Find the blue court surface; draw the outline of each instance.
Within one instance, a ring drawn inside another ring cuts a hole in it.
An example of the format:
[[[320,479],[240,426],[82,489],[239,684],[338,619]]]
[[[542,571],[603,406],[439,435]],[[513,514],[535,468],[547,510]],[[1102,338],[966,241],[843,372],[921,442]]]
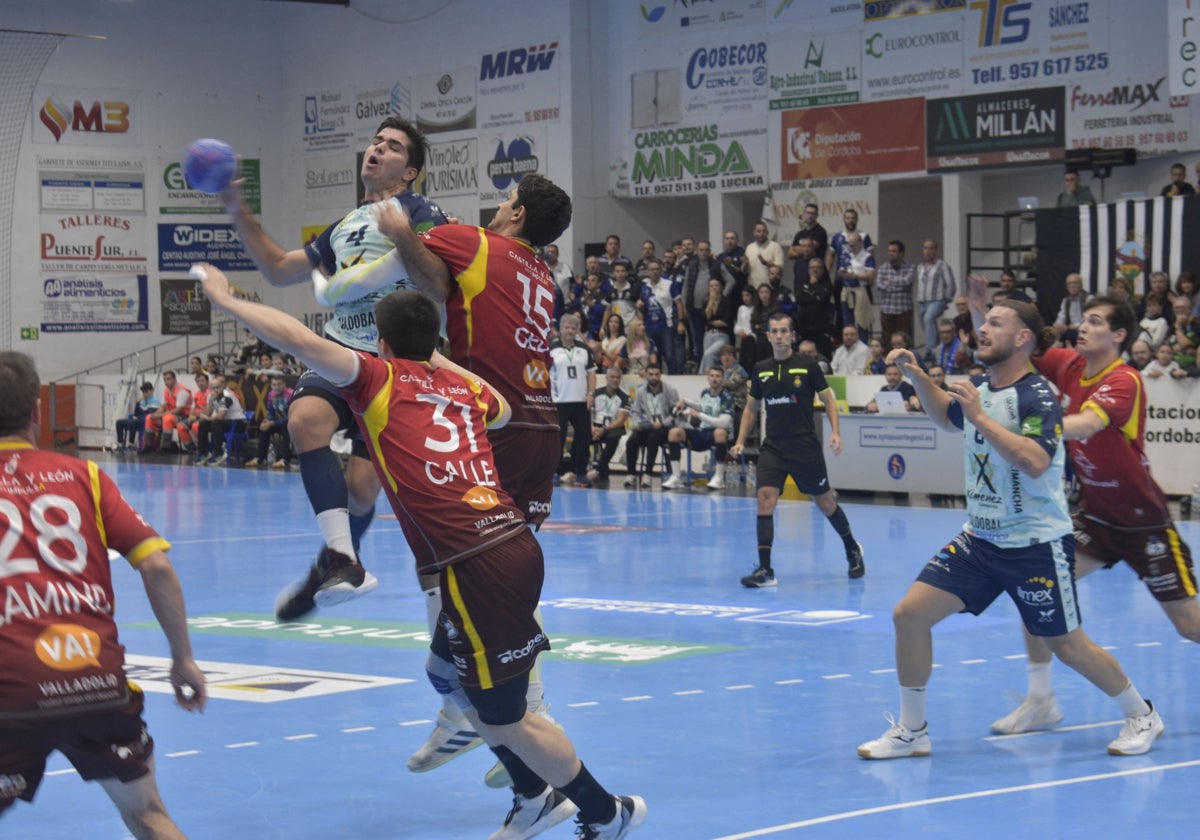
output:
[[[990,738],[988,724],[1010,710],[1026,686],[1023,647],[1014,607],[1001,599],[983,617],[955,616],[935,630],[935,663],[929,703],[933,756],[884,762],[862,761],[854,748],[886,730],[885,712],[898,713],[890,612],[928,557],[962,526],[962,509],[904,505],[892,497],[842,499],[866,555],[866,579],[848,581],[841,542],[810,501],[784,501],[776,514],[776,589],[746,590],[737,581],[756,564],[755,503],[738,489],[722,493],[569,489],[556,490],[553,516],[540,535],[548,561],[542,612],[555,649],[543,662],[550,709],[599,781],[616,792],[644,795],[650,816],[631,837],[707,840],[743,838],[999,837],[1194,837],[1200,770],[1200,652],[1181,640],[1148,594],[1125,567],[1080,582],[1086,631],[1111,649],[1166,721],[1166,733],[1145,757],[1110,757],[1104,749],[1121,727],[1116,704],[1059,663],[1053,673],[1066,719],[1053,732]],[[156,745],[160,787],[170,812],[190,838],[485,838],[502,824],[511,796],[482,784],[493,757],[481,748],[427,774],[410,774],[404,764],[428,734],[440,702],[424,679],[425,619],[410,556],[394,518],[379,518],[364,542],[363,560],[381,581],[375,593],[288,625],[275,625],[271,607],[280,588],[302,576],[321,543],[298,474],[140,463],[128,458],[102,461],[137,509],[175,544],[171,556],[186,589],[196,657],[206,665],[213,696],[204,715],[186,715],[161,690],[167,650],[134,572],[117,562],[117,612],[134,679],[147,687],[147,717]],[[82,782],[61,756],[55,756],[33,806],[19,802],[0,822],[3,838],[106,840],[129,836],[99,786]],[[1200,526],[1185,521],[1180,532],[1195,547]],[[947,467],[948,491],[961,485],[957,465]],[[571,822],[540,836],[572,837]]]

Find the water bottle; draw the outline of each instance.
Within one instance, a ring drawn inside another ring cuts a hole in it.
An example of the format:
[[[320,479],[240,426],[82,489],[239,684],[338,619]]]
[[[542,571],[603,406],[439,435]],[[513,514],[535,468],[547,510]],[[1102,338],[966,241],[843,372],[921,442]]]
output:
[[[756,463],[752,461],[747,463],[746,472],[746,481],[747,487],[753,491],[756,487]]]

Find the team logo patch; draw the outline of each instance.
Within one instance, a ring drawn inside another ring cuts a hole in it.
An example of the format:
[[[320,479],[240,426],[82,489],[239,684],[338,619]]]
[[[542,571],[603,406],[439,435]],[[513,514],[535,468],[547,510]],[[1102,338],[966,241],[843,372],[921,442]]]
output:
[[[1168,547],[1165,542],[1156,536],[1148,538],[1145,547],[1145,553],[1151,557],[1156,557],[1168,554]]]
[[[483,511],[489,510],[499,505],[500,501],[499,498],[494,490],[482,486],[476,485],[470,489],[463,495],[462,500],[472,507],[478,510]]]
[[[532,388],[545,389],[549,387],[549,374],[545,363],[541,360],[533,360],[526,365],[523,371],[523,379],[526,385]]]
[[[74,671],[90,666],[100,668],[98,658],[101,648],[101,640],[97,633],[87,628],[73,624],[53,624],[40,633],[35,643],[36,654],[41,662],[51,668],[61,671]]]

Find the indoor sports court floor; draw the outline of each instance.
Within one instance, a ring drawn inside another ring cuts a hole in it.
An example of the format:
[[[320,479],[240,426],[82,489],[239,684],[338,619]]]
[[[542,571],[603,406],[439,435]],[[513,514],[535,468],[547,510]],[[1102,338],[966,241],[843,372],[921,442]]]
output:
[[[848,581],[840,542],[811,502],[783,501],[777,514],[776,589],[746,590],[737,582],[755,563],[754,500],[730,494],[556,490],[552,522],[540,535],[548,559],[542,611],[556,650],[544,659],[545,682],[553,710],[597,778],[617,792],[643,794],[650,816],[633,837],[705,840],[744,838],[999,837],[1187,837],[1195,830],[1200,762],[1200,652],[1179,639],[1142,586],[1123,567],[1080,582],[1086,629],[1115,654],[1165,718],[1166,732],[1148,756],[1116,759],[1104,751],[1121,726],[1115,704],[1060,664],[1054,674],[1066,719],[1054,732],[989,738],[988,723],[1010,710],[1025,682],[1023,650],[1014,608],[999,600],[983,618],[955,616],[935,631],[935,672],[930,686],[931,758],[864,762],[854,748],[885,731],[884,712],[897,712],[890,612],[928,556],[962,525],[962,509],[898,506],[893,498],[842,500],[866,554],[866,579]],[[133,571],[117,569],[117,613],[134,677],[148,689],[147,718],[156,741],[160,782],[168,808],[192,840],[211,838],[413,838],[484,838],[502,824],[510,794],[483,786],[491,755],[480,749],[425,775],[408,773],[404,761],[425,739],[439,704],[424,678],[424,610],[396,520],[379,520],[365,541],[364,558],[382,582],[375,594],[290,625],[275,626],[270,613],[277,590],[303,573],[320,540],[297,474],[145,464],[125,459],[103,462],[136,507],[167,537],[188,598],[196,655],[207,667],[213,696],[203,716],[185,715],[162,690],[167,651]],[[128,836],[98,785],[85,785],[57,755],[32,807],[21,803],[0,821],[0,836],[25,840],[111,840]],[[1193,547],[1200,542],[1197,522],[1179,526]],[[572,822],[545,832],[545,838],[570,838]]]

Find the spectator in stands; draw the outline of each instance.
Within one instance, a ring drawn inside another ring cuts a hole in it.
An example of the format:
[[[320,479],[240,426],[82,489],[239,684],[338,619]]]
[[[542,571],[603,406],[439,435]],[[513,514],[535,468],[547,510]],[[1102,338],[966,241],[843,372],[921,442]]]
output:
[[[722,266],[733,276],[735,283],[734,295],[736,299],[740,298],[741,289],[747,285],[749,268],[745,257],[746,249],[740,245],[737,231],[729,230],[723,234],[723,250],[719,257]]]
[[[779,243],[769,238],[769,230],[767,224],[761,220],[755,224],[752,241],[746,246],[744,255],[747,268],[747,282],[756,288],[768,282],[769,276],[768,269],[772,266],[777,266],[782,270],[784,263],[784,253]]]
[[[1170,197],[1195,195],[1195,190],[1186,180],[1187,171],[1182,163],[1174,163],[1170,169],[1170,182],[1162,188],[1160,195]]]
[[[823,375],[827,376],[832,375],[832,371],[830,362],[828,358],[820,352],[815,342],[811,340],[805,339],[798,343],[797,352],[811,357],[817,361],[817,364]]]
[[[282,469],[290,469],[292,451],[290,439],[287,428],[288,407],[294,390],[288,387],[282,375],[270,379],[270,389],[266,395],[265,417],[259,424],[255,456],[245,462],[245,466],[252,468],[265,466],[269,463]],[[269,458],[270,445],[274,439],[276,461],[271,462]]]
[[[174,450],[172,439],[173,432],[184,425],[191,404],[191,393],[179,383],[174,369],[163,372],[164,391],[159,405],[145,417],[144,431],[141,451],[145,453],[155,451],[162,453]]]
[[[917,298],[927,356],[931,354],[938,337],[937,322],[946,310],[953,298],[957,289],[957,284],[952,269],[939,255],[939,246],[935,239],[927,239],[923,242],[922,255],[922,262],[917,266],[916,273]]]
[[[619,372],[623,372],[627,366],[626,349],[627,340],[624,322],[620,314],[612,313],[606,317],[604,334],[598,345],[596,357],[597,365],[602,372],[615,367]]]
[[[136,448],[138,431],[144,428],[146,416],[152,413],[160,403],[159,399],[154,395],[154,385],[149,382],[143,382],[140,387],[141,398],[135,403],[133,410],[129,415],[116,421],[116,451],[132,450]]]
[[[1172,303],[1173,315],[1172,329],[1165,342],[1173,347],[1175,359],[1181,367],[1189,367],[1196,364],[1197,346],[1200,342],[1200,319],[1194,316],[1188,299],[1179,294]]]
[[[1082,277],[1076,273],[1071,273],[1065,278],[1066,294],[1060,305],[1058,314],[1052,326],[1056,338],[1064,347],[1074,347],[1075,342],[1084,307],[1091,296],[1084,291]]]
[[[637,305],[640,299],[640,282],[630,280],[630,269],[619,263],[613,266],[610,285],[605,297],[607,308],[604,316],[606,325],[610,315],[617,314],[621,317],[626,329],[637,312]]]
[[[1119,303],[1123,303],[1136,308],[1138,301],[1136,300],[1131,282],[1126,278],[1119,274],[1115,274],[1111,280],[1106,295]]]
[[[872,338],[868,343],[869,355],[863,371],[864,374],[879,375],[883,375],[887,366],[886,357],[881,340],[878,338]]]
[[[579,311],[584,326],[583,335],[585,341],[592,342],[599,341],[602,336],[607,303],[605,299],[605,291],[602,285],[602,278],[600,274],[594,272],[586,275],[585,284],[579,300]]]
[[[1164,342],[1171,330],[1171,324],[1164,315],[1164,299],[1159,293],[1151,291],[1143,298],[1143,306],[1146,314],[1139,322],[1140,331],[1138,338],[1147,342],[1152,350]]]
[[[680,445],[686,443],[690,451],[701,452],[712,449],[714,453],[713,475],[707,484],[708,489],[722,489],[724,485],[725,464],[728,448],[728,437],[733,425],[732,415],[733,397],[724,386],[724,375],[720,365],[708,367],[706,372],[708,387],[701,392],[698,401],[679,400],[675,407],[676,414],[684,423],[669,430],[668,437],[671,454],[671,474],[663,483],[663,490],[681,487],[684,481],[680,463]]]
[[[246,421],[243,407],[237,395],[227,387],[225,376],[219,375],[213,379],[211,392],[208,399],[208,410],[205,417],[201,419],[199,431],[200,453],[209,453],[204,465],[211,466],[228,462],[231,453],[226,451],[222,454],[226,437],[231,430],[236,432],[244,429]]]
[[[734,427],[733,431],[736,435],[736,425],[745,406],[748,390],[748,381],[749,375],[746,368],[739,364],[736,351],[732,345],[726,344],[720,348],[719,355],[720,364],[723,372],[723,384],[733,398],[734,414],[733,412]]]
[[[644,321],[639,317],[635,317],[629,326],[627,336],[625,351],[627,363],[626,372],[631,375],[643,376],[649,365],[658,361],[658,348],[649,336]]]
[[[194,377],[204,372],[203,363],[199,356],[194,356],[189,358],[189,374]]]
[[[842,343],[834,353],[831,365],[834,375],[846,376],[851,375],[860,375],[864,370],[870,354],[869,348],[861,339],[858,329],[849,323],[842,331]]]
[[[1129,352],[1130,358],[1129,363],[1141,372],[1154,357],[1153,349],[1149,343],[1143,339],[1137,339],[1132,344]]]
[[[560,261],[559,245],[551,243],[543,248],[544,261],[554,277],[555,282],[564,297],[564,301],[571,297],[575,283],[575,273],[568,263]]]
[[[1153,359],[1141,370],[1142,376],[1150,378],[1159,378],[1165,376],[1170,376],[1176,371],[1181,369],[1181,365],[1175,360],[1175,352],[1171,344],[1165,342],[1157,347]]]
[[[885,392],[899,392],[904,400],[906,407],[909,411],[922,411],[921,406],[914,387],[904,379],[903,373],[897,364],[888,364],[884,373],[886,382],[879,390]],[[878,413],[879,409],[874,397],[866,406],[867,413]]]
[[[940,319],[937,327],[938,343],[929,361],[940,366],[946,371],[957,373],[961,371],[960,365],[966,354],[962,353],[962,339],[956,332],[953,323],[946,319]]]
[[[894,331],[890,337],[889,342],[891,349],[913,349],[913,342],[912,337],[909,333],[902,331]]]
[[[754,336],[752,320],[755,298],[755,290],[748,286],[741,290],[741,304],[737,310],[734,326],[734,343],[741,359],[756,359],[756,353],[754,346]]]
[[[657,348],[660,363],[673,375],[682,369],[685,330],[683,306],[680,296],[680,284],[674,279],[665,275],[662,262],[653,258],[646,263],[647,278],[641,285],[641,297],[639,303],[639,310],[645,323],[647,335]]]
[[[683,293],[683,298],[687,313],[692,344],[692,357],[699,366],[704,354],[706,333],[708,329],[708,311],[711,303],[710,282],[716,279],[721,285],[722,297],[726,297],[734,307],[727,321],[731,329],[738,299],[731,297],[735,284],[734,277],[713,256],[710,243],[703,239],[696,245],[696,255],[689,262]]]
[[[628,272],[633,273],[634,266],[631,260],[620,253],[621,238],[614,234],[609,234],[606,239],[604,253],[598,257],[598,265],[601,274],[611,277],[615,265],[624,265]]]
[[[832,357],[833,347],[830,332],[835,322],[835,309],[833,294],[833,284],[829,277],[823,260],[815,256],[808,260],[804,282],[797,284],[795,291],[797,310],[793,319],[801,339],[814,342],[820,353],[827,358]],[[769,343],[765,343],[759,355],[760,361],[771,353]]]
[[[556,404],[560,423],[560,446],[565,445],[569,430],[572,434],[572,443],[566,471],[561,476],[563,485],[573,483],[578,476],[585,475],[590,441],[590,412],[595,385],[596,369],[591,352],[577,341],[580,329],[580,318],[573,313],[567,313],[561,319],[559,339],[552,344],[550,349],[551,361],[550,376],[552,400]]]
[[[649,276],[648,266],[651,261],[658,261],[655,244],[653,240],[648,239],[643,241],[641,255],[634,267],[634,277],[639,280],[642,280]]]
[[[1017,287],[1017,279],[1015,274],[1012,270],[1004,269],[1000,275],[1000,291],[1004,293],[1004,300],[1021,301],[1029,303],[1034,303],[1033,299],[1026,293]]]
[[[204,369],[210,378],[214,375],[222,372],[220,357],[210,354],[207,358],[204,365]]]
[[[198,451],[194,441],[198,439],[198,432],[201,420],[208,416],[208,404],[210,393],[208,375],[202,371],[194,376],[196,386],[192,394],[192,399],[186,419],[180,429],[180,437],[185,446],[186,451],[194,453],[193,463],[198,464],[205,459],[207,452],[202,448]],[[187,441],[183,439],[183,426],[188,432]]]
[[[735,318],[734,301],[724,294],[721,281],[714,277],[709,280],[709,291],[704,310],[705,328],[701,369],[706,370],[714,366],[719,366],[719,349],[733,340],[733,326]]]
[[[794,318],[797,312],[798,306],[796,298],[791,289],[786,286],[783,281],[783,267],[771,265],[768,271],[768,284],[773,292],[778,310]]]
[[[876,277],[875,260],[860,234],[853,232],[848,234],[838,262],[837,277],[842,286],[840,298],[843,324],[857,326],[862,340],[868,339],[874,320],[874,310],[870,296],[870,288]]]
[[[1200,303],[1200,296],[1197,295],[1198,287],[1197,278],[1194,272],[1189,270],[1185,270],[1180,273],[1177,279],[1175,289],[1175,297],[1185,297],[1193,306],[1194,314],[1196,305]]]
[[[934,364],[929,366],[927,373],[930,378],[939,389],[945,391],[949,391],[946,381],[946,370],[940,365]]]
[[[1152,294],[1157,294],[1160,298],[1164,312],[1169,311],[1169,305],[1174,297],[1174,292],[1170,289],[1169,278],[1166,272],[1157,271],[1151,273],[1148,278],[1147,291],[1146,295],[1142,297],[1136,309],[1137,319],[1141,320],[1145,315],[1146,299]]]
[[[629,476],[625,483],[625,488],[634,489],[650,487],[651,477],[656,471],[659,450],[667,445],[667,436],[673,416],[674,407],[679,399],[678,393],[672,385],[663,381],[661,366],[652,363],[646,370],[645,384],[637,388],[632,404],[631,414],[632,428],[626,444],[626,463]],[[646,452],[644,466],[640,458],[643,446]]]
[[[1097,202],[1088,187],[1081,185],[1079,172],[1074,169],[1068,169],[1064,174],[1064,191],[1057,196],[1056,206],[1060,208],[1075,207],[1083,205],[1093,205]]]
[[[969,298],[965,295],[957,295],[954,300],[955,312],[953,322],[956,333],[972,350],[976,347],[972,315],[969,306]],[[966,338],[962,339],[965,333]]]
[[[586,485],[577,481],[577,486],[588,486],[608,481],[610,472],[609,465],[617,447],[626,430],[630,404],[629,396],[621,386],[622,374],[617,367],[609,367],[605,372],[605,386],[595,390],[592,396],[591,441],[594,451],[592,466],[588,469]]]
[[[815,256],[824,262],[829,245],[828,233],[824,227],[819,224],[818,219],[819,208],[816,204],[807,203],[802,211],[799,229],[793,239],[792,245],[788,252],[788,257],[798,261],[803,260],[795,277],[795,284],[798,288],[804,278],[801,274],[807,274],[807,260]],[[811,248],[803,248],[801,243],[806,240],[811,242]]]
[[[914,266],[905,259],[906,251],[904,244],[899,240],[891,240],[887,247],[887,258],[876,270],[875,287],[879,294],[878,307],[880,312],[881,328],[884,345],[889,344],[892,333],[899,330],[912,334],[914,326],[913,302],[914,298],[913,284],[915,276]]]

